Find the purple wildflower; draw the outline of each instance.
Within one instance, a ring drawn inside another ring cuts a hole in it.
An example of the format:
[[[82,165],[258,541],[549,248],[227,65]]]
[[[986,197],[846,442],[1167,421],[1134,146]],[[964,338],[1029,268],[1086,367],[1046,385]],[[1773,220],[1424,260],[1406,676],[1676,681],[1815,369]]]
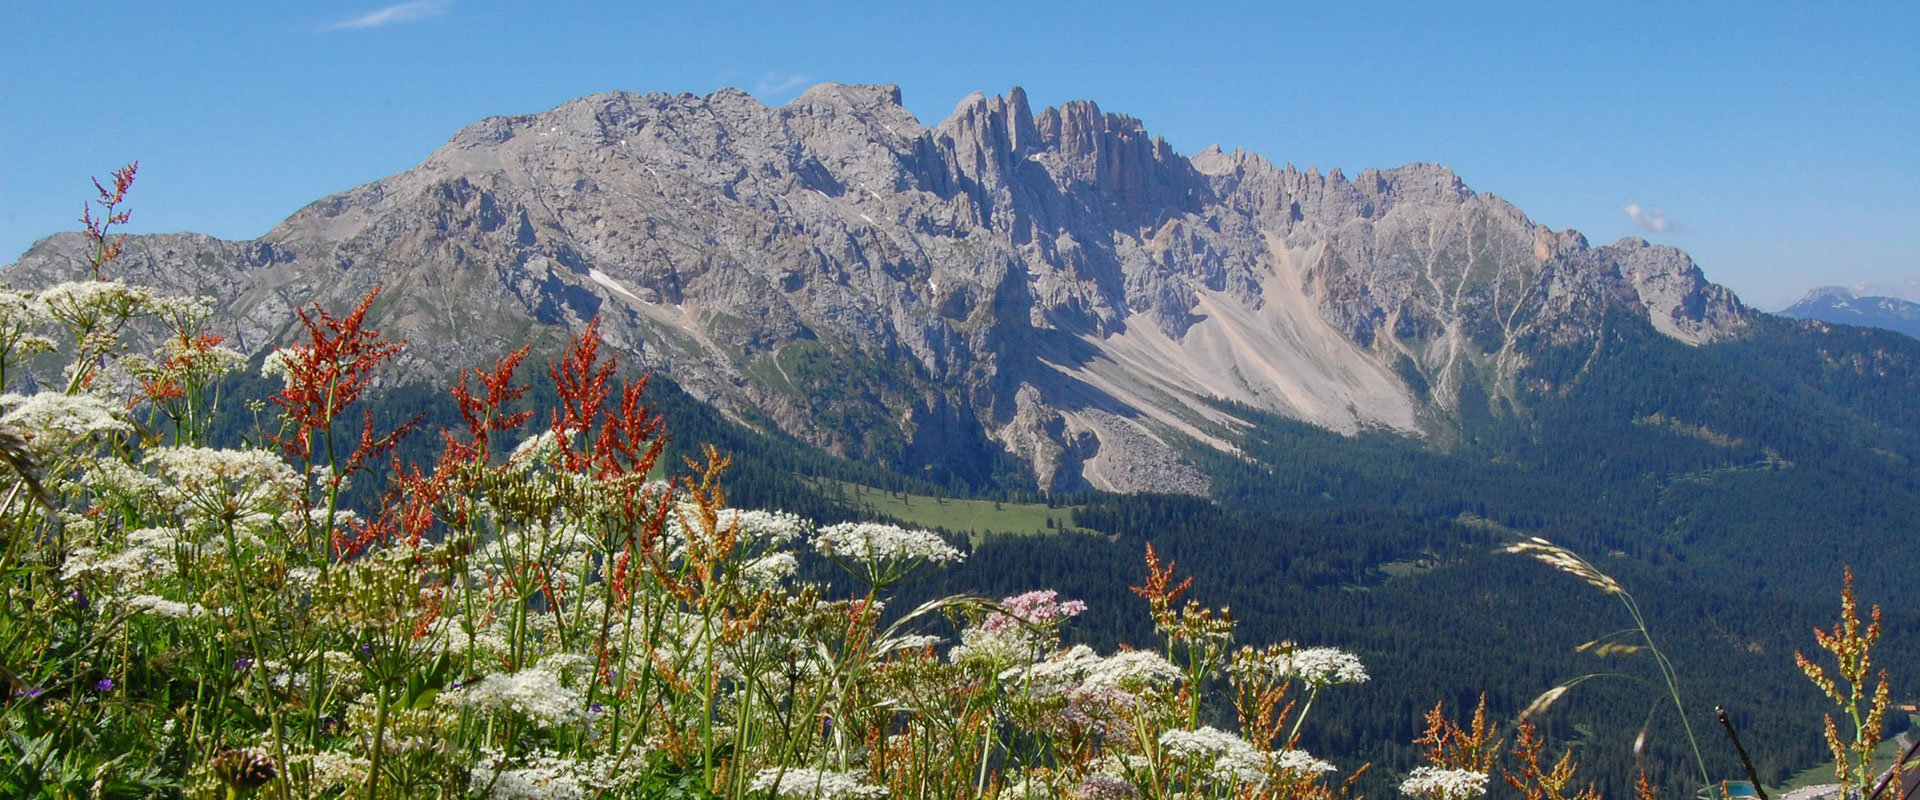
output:
[[[240,658],[235,661],[233,666],[236,671],[247,671],[254,665],[254,660],[247,658]]]
[[[1011,629],[1022,624],[1046,625],[1078,615],[1086,610],[1086,603],[1078,600],[1058,601],[1056,590],[1037,590],[1022,594],[1003,598],[1000,604],[1006,608],[1007,613],[994,613],[984,621],[982,627],[989,631],[999,631]]]
[[[111,691],[115,685],[114,681],[110,678],[103,678],[95,684],[96,691],[103,692]]]

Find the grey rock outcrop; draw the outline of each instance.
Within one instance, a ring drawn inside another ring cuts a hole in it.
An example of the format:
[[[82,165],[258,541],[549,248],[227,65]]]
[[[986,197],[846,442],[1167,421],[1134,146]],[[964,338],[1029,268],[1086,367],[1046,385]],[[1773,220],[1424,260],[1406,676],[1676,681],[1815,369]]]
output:
[[[1346,433],[1377,428],[1417,436],[1455,412],[1468,382],[1507,392],[1534,344],[1579,341],[1613,308],[1644,314],[1660,332],[1693,345],[1739,334],[1750,313],[1678,251],[1631,240],[1595,249],[1576,233],[1550,231],[1438,165],[1321,174],[1215,148],[1182,157],[1138,121],[1082,101],[1033,112],[1023,91],[967,97],[943,123],[928,128],[902,107],[897,87],[825,84],[773,109],[734,89],[697,96],[615,93],[585,97],[538,114],[488,118],[466,127],[415,169],[316,201],[255,242],[228,242],[190,234],[133,237],[118,272],[130,279],[213,294],[240,346],[257,351],[289,335],[293,308],[312,301],[339,308],[384,285],[376,324],[412,343],[409,367],[425,377],[484,361],[525,341],[554,347],[568,329],[595,317],[627,361],[667,373],[696,396],[841,452],[931,474],[983,475],[995,449],[1026,460],[1042,487],[1205,492],[1207,478],[1181,456],[1187,446],[1234,449],[1240,403]],[[46,238],[3,273],[14,285],[54,281],[82,271],[77,236]]]

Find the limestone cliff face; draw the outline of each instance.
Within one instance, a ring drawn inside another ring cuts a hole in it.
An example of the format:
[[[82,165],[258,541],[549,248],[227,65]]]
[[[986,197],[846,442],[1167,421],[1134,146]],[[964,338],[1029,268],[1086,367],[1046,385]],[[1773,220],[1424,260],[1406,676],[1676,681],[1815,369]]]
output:
[[[1740,333],[1751,313],[1677,251],[1635,240],[1593,249],[1577,233],[1548,231],[1499,198],[1475,193],[1447,168],[1427,165],[1324,175],[1216,149],[1182,157],[1135,120],[1079,101],[1034,113],[1023,92],[965,98],[945,122],[927,128],[901,106],[897,87],[824,85],[774,109],[737,90],[691,95],[613,93],[583,98],[539,114],[492,118],[469,125],[413,170],[313,202],[256,242],[227,242],[191,234],[132,237],[119,272],[130,279],[214,294],[241,347],[257,351],[287,335],[296,305],[345,306],[377,284],[386,288],[377,324],[411,342],[410,368],[425,376],[484,361],[527,340],[546,347],[594,316],[627,361],[667,373],[697,396],[842,452],[934,474],[983,476],[996,449],[1024,458],[1043,487],[1204,492],[1207,479],[1178,455],[1184,442],[1230,450],[1241,421],[1230,403],[1270,410],[1342,432],[1381,428],[1418,436],[1456,411],[1466,383],[1508,392],[1532,345],[1581,341],[1610,309],[1643,314],[1664,334],[1695,345]],[[14,285],[47,282],[82,271],[77,236],[44,239],[3,274]]]

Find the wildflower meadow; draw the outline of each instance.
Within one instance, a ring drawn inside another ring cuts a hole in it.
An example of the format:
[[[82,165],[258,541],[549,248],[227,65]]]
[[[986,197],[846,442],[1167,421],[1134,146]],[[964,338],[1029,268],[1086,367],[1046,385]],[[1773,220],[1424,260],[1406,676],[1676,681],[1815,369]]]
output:
[[[372,293],[353,309],[302,308],[299,340],[252,361],[209,332],[210,303],[109,280],[130,168],[101,194],[107,213],[90,223],[95,277],[31,292],[0,290],[0,454],[8,463],[0,506],[0,796],[61,798],[1077,798],[1344,798],[1366,768],[1297,749],[1302,728],[1369,681],[1361,660],[1335,647],[1239,643],[1231,613],[1188,600],[1192,584],[1148,547],[1138,594],[1159,639],[1104,654],[1061,636],[1086,605],[1043,589],[998,600],[954,595],[907,608],[890,605],[893,589],[965,556],[939,534],[879,523],[815,524],[790,514],[727,505],[727,456],[711,449],[689,464],[663,464],[666,422],[646,405],[646,380],[624,380],[591,324],[545,367],[556,395],[546,419],[522,409],[531,386],[526,348],[464,372],[448,390],[464,424],[436,432],[416,421],[380,428],[366,398],[403,346],[367,327]],[[1529,800],[1588,799],[1570,753],[1553,760],[1529,723],[1491,724],[1484,705],[1461,724],[1434,707],[1422,740],[1428,763],[1397,779],[1402,793],[1427,800],[1461,800],[1508,789]],[[1887,694],[1862,695],[1877,630],[1846,621],[1821,642],[1842,659],[1838,683],[1806,659],[1806,671],[1853,716],[1852,737],[1828,727],[1847,782],[1859,792],[1876,776],[1867,755]],[[225,377],[258,369],[278,383],[269,403],[240,404],[222,395]],[[440,453],[430,464],[396,463],[397,442],[428,436]],[[800,579],[802,563],[837,564],[844,577],[828,583]],[[353,482],[383,481],[374,504],[348,503]]]

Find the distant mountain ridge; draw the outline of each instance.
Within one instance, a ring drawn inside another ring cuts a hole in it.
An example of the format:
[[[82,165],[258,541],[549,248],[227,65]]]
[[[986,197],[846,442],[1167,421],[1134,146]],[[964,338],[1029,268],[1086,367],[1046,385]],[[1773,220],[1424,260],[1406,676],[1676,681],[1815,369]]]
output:
[[[1800,300],[1780,312],[1784,316],[1799,319],[1812,319],[1830,323],[1879,328],[1894,331],[1920,339],[1920,303],[1898,297],[1867,293],[1862,289],[1850,289],[1837,286],[1815,288]],[[1899,290],[1891,287],[1873,287],[1879,291]]]
[[[1855,296],[1890,297],[1920,303],[1920,279],[1909,279],[1904,281],[1890,282],[1860,283],[1848,288]]]
[[[1549,230],[1437,165],[1323,174],[1215,148],[1182,157],[1136,120],[1079,100],[1034,113],[1023,91],[966,97],[947,120],[928,128],[902,107],[897,87],[824,84],[772,109],[737,89],[697,96],[609,92],[534,114],[494,117],[467,126],[415,169],[313,202],[255,242],[232,242],[189,233],[131,237],[118,272],[132,280],[214,294],[233,340],[254,353],[290,335],[296,307],[313,301],[340,308],[380,284],[375,326],[411,341],[408,369],[423,377],[482,362],[525,341],[552,347],[568,329],[597,316],[611,345],[738,418],[787,430],[827,449],[932,477],[977,484],[1005,454],[1025,462],[1040,488],[1205,492],[1210,478],[1181,453],[1192,445],[1231,453],[1249,421],[1231,410],[1235,403],[1345,433],[1383,429],[1417,437],[1452,431],[1460,413],[1525,408],[1522,373],[1541,349],[1593,340],[1616,311],[1646,320],[1665,337],[1696,345],[1742,336],[1755,315],[1678,250],[1633,239],[1595,248],[1576,232]],[[3,273],[11,284],[45,283],[82,273],[82,240],[68,233],[42,240]]]

